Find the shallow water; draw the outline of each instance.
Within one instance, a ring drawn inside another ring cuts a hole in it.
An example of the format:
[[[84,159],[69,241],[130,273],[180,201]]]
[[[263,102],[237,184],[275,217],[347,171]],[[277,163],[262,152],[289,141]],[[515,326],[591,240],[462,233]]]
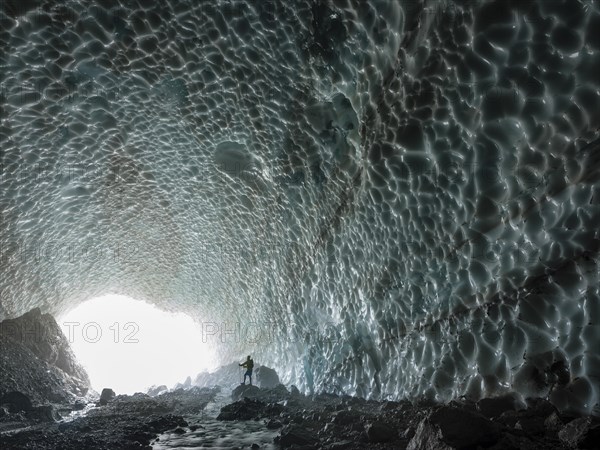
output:
[[[60,421],[61,422],[70,422],[81,417],[82,417],[86,416],[88,412],[92,409],[96,407],[94,403],[87,403],[83,409],[79,410],[72,410],[68,415],[64,415]]]
[[[249,448],[255,443],[259,445],[261,449],[276,449],[272,439],[278,434],[278,430],[267,430],[263,421],[246,421],[224,422],[211,418],[187,416],[186,419],[190,425],[196,425],[200,427],[195,431],[189,431],[182,435],[171,432],[161,434],[158,442],[152,444],[152,449],[166,449],[177,448],[181,449],[192,448],[207,448],[220,449]]]
[[[273,443],[273,438],[279,434],[278,430],[268,430],[263,421],[221,421],[215,420],[221,408],[231,402],[229,395],[219,394],[214,402],[210,402],[201,414],[183,416],[191,427],[198,426],[194,432],[186,428],[186,434],[178,434],[171,431],[162,434],[158,437],[158,441],[152,443],[152,449],[169,449],[173,448],[184,449],[201,448],[224,449],[249,448],[255,443],[259,445],[261,449],[273,449],[277,448]]]

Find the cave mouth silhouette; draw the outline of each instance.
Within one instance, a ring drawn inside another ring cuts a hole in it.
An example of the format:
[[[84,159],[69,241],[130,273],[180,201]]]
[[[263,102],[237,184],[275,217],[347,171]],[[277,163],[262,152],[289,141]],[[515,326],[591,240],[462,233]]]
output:
[[[61,316],[58,321],[77,358],[89,374],[93,389],[99,392],[106,387],[112,388],[117,394],[132,394],[136,392],[145,392],[151,385],[165,385],[172,387],[189,376],[193,379],[198,373],[212,368],[215,358],[209,342],[202,342],[201,325],[185,314],[167,312],[145,302],[121,295],[105,295],[87,300]]]

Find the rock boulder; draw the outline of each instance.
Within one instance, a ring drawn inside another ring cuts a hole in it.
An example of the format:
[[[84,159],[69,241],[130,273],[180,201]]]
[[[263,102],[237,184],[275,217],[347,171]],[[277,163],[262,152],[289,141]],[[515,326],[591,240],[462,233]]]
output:
[[[468,448],[487,447],[497,442],[499,438],[499,434],[496,425],[481,415],[458,407],[443,406],[435,410],[420,422],[415,434],[408,445],[407,450],[444,450]]]

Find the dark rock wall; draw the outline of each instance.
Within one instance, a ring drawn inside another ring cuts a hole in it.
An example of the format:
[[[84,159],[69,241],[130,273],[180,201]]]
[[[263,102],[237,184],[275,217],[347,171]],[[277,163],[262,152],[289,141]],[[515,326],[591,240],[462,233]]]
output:
[[[85,370],[77,361],[70,347],[69,342],[52,316],[48,314],[41,314],[38,307],[15,319],[8,319],[0,322],[0,394],[12,391],[18,391],[27,395],[35,402],[66,402],[72,400],[74,396],[84,396],[90,388],[90,380]]]

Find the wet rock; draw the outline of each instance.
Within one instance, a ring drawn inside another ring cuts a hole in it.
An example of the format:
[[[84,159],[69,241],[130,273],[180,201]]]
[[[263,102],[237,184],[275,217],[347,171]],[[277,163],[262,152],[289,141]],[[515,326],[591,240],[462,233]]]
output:
[[[290,399],[290,394],[284,385],[280,384],[273,388],[267,389],[259,388],[255,386],[245,385],[238,385],[232,392],[232,400],[237,401],[243,398],[250,398],[260,400],[264,402],[278,402]]]
[[[258,444],[254,443],[251,445],[251,449],[255,450],[260,448],[260,446]]]
[[[297,387],[295,385],[291,385],[290,390],[291,397],[292,396],[301,396],[301,394]]]
[[[283,406],[276,404],[267,404],[261,401],[245,398],[237,402],[224,406],[217,417],[217,420],[227,421],[236,420],[247,420],[278,416],[283,410]]]
[[[353,441],[347,440],[341,440],[343,441],[338,441],[331,444],[326,447],[324,447],[328,450],[342,450],[350,448],[353,445]]]
[[[581,417],[570,422],[562,428],[558,434],[558,436],[561,442],[565,445],[571,448],[592,449],[598,448],[598,444],[600,441],[600,423],[590,417]]]
[[[238,385],[232,392],[232,401],[236,402],[244,398],[256,398],[260,396],[260,390],[257,386],[247,385]]]
[[[360,423],[361,419],[361,414],[355,411],[351,410],[342,410],[335,414],[333,418],[332,422],[337,425],[349,425],[355,423]]]
[[[395,429],[391,427],[385,423],[380,421],[376,421],[369,424],[365,427],[367,437],[370,442],[376,443],[380,443],[392,441],[398,438],[398,434]]]
[[[43,405],[41,406],[33,407],[31,410],[27,412],[27,417],[34,420],[42,422],[55,422],[60,420],[61,418],[60,414],[56,411],[53,405]]]
[[[306,447],[314,447],[319,443],[318,439],[314,437],[312,433],[305,428],[299,425],[288,425],[281,430],[281,435],[275,438],[274,442],[284,448],[289,448],[293,446]]]
[[[127,446],[127,448],[132,449],[150,450],[153,448],[152,447],[148,445],[144,445],[144,444],[138,441],[134,441]]]
[[[285,401],[290,399],[290,394],[284,385],[280,384],[274,388],[254,390],[248,390],[241,394],[245,397],[255,398],[264,402],[269,402],[271,403],[276,402]]]
[[[0,407],[0,418],[2,418],[8,415],[8,410],[6,408],[2,407]]]
[[[515,411],[519,409],[523,406],[514,395],[506,395],[492,398],[485,398],[478,401],[476,406],[479,413],[488,418],[496,418],[506,411]]]
[[[280,381],[278,375],[275,370],[265,366],[260,366],[255,370],[257,383],[259,387],[265,389],[274,388],[280,384]]]
[[[150,431],[155,433],[159,433],[168,429],[172,429],[172,428],[188,426],[188,423],[181,416],[173,415],[166,415],[156,418],[152,419],[146,423],[146,428]]]
[[[77,400],[72,406],[72,409],[76,411],[79,411],[84,409],[87,403],[81,400]]]
[[[116,395],[114,391],[112,389],[108,388],[104,388],[102,391],[100,396],[99,405],[105,405],[107,404],[114,399]]]
[[[471,448],[491,446],[498,441],[499,435],[495,425],[490,421],[481,415],[456,407],[442,406],[420,422],[414,436],[408,444],[407,450],[426,450],[456,448]]]
[[[177,427],[173,432],[173,433],[178,434],[185,434],[186,432],[186,430],[180,427]]]
[[[27,411],[32,409],[32,402],[28,396],[20,392],[16,391],[12,391],[5,394],[0,398],[0,405],[6,405],[9,412],[13,413],[21,411]]]
[[[126,430],[124,435],[124,439],[132,443],[138,442],[138,444],[143,445],[148,445],[154,437],[154,433],[140,429],[139,430],[133,429],[131,430]]]
[[[277,429],[282,427],[283,425],[279,420],[271,419],[266,424],[266,428],[269,429]]]

